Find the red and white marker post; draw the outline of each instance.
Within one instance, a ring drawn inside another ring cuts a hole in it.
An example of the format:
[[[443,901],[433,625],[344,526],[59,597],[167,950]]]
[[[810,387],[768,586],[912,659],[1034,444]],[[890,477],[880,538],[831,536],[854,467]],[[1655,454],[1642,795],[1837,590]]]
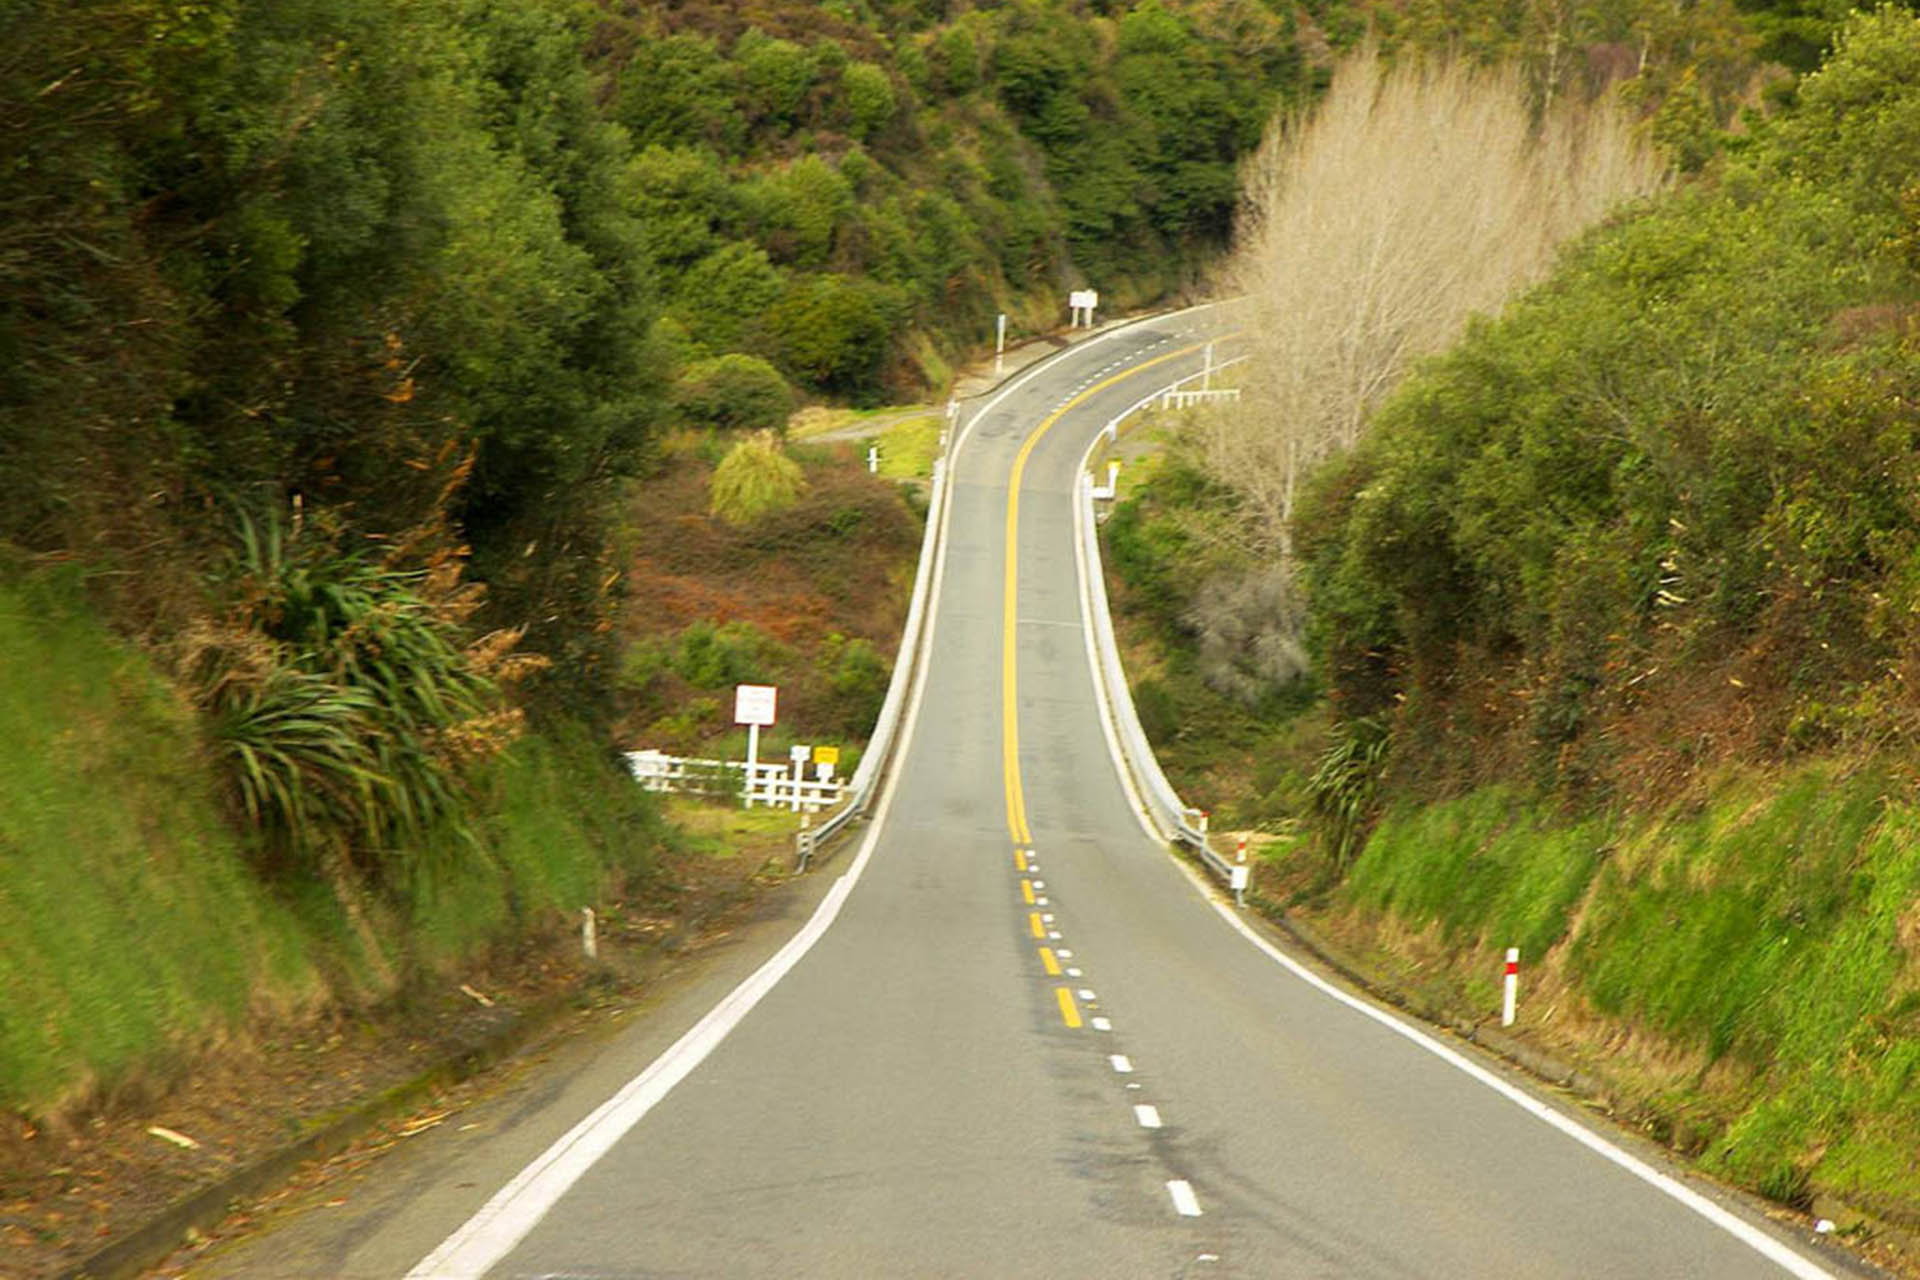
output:
[[[1516,1007],[1518,963],[1519,953],[1518,948],[1509,947],[1506,951],[1503,985],[1502,1027],[1510,1027],[1514,1024]]]
[[[1236,905],[1245,908],[1244,894],[1249,882],[1250,872],[1247,863],[1247,836],[1243,834],[1237,838],[1237,851],[1236,862],[1230,869],[1230,886],[1235,895]]]

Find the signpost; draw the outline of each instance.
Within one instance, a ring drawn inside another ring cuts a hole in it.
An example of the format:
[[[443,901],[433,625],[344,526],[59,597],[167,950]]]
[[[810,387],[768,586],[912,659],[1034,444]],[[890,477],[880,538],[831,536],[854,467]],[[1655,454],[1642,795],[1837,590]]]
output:
[[[1085,289],[1070,291],[1071,328],[1089,327],[1093,327],[1093,313],[1098,304],[1098,294],[1096,290]]]
[[[753,787],[757,763],[759,731],[762,726],[772,726],[776,721],[777,686],[741,684],[736,686],[735,723],[748,726],[749,730],[745,800],[745,807],[751,808]]]

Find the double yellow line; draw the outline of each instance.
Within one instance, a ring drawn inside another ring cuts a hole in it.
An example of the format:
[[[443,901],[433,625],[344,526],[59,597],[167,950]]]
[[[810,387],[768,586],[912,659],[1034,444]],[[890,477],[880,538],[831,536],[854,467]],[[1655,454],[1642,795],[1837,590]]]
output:
[[[1025,467],[1037,444],[1062,417],[1096,394],[1159,365],[1203,349],[1207,343],[1198,343],[1152,358],[1084,389],[1047,416],[1024,442],[1015,459],[1009,478],[1005,538],[1003,613],[1003,764],[1009,830],[1014,843],[1027,845],[1032,843],[1018,761],[1018,715],[1016,650],[1019,504]]]

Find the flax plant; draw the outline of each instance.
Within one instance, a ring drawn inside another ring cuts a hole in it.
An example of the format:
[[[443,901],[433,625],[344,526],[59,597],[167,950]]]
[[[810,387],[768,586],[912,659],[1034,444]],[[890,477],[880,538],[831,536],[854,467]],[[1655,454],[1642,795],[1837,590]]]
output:
[[[183,641],[182,665],[200,697],[235,800],[275,856],[319,865],[336,884],[347,875],[385,882],[398,862],[423,850],[477,849],[468,785],[472,764],[502,749],[520,730],[520,713],[506,704],[501,688],[540,663],[512,652],[518,632],[497,632],[463,645],[464,622],[478,602],[477,589],[460,581],[459,556],[449,550],[428,556],[421,568],[401,568],[386,558],[340,551],[332,538],[311,528],[243,517],[228,587],[232,604],[225,616],[196,625]]]

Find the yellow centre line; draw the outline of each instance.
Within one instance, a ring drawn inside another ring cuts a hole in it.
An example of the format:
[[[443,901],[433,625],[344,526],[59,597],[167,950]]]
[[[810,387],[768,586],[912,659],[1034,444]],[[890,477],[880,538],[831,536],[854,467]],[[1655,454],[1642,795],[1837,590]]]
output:
[[[1032,881],[1023,879],[1021,883],[1021,888],[1024,902],[1029,905],[1035,904],[1035,896]]]
[[[1041,916],[1039,912],[1030,912],[1029,917],[1030,930],[1034,938],[1044,938],[1046,932]]]
[[[1015,646],[1017,603],[1019,498],[1025,466],[1037,444],[1065,414],[1100,392],[1159,365],[1202,349],[1207,343],[1198,343],[1152,358],[1084,389],[1047,416],[1023,443],[1015,459],[1008,482],[1003,603],[1003,764],[1009,829],[1015,843],[1032,843],[1018,762],[1017,681]]]
[[[1017,869],[1023,872],[1028,869],[1027,856],[1026,851],[1022,849],[1016,848],[1013,854],[1015,865]]]
[[[1070,989],[1058,986],[1055,990],[1063,1021],[1069,1029],[1082,1027],[1082,1020]]]
[[[1048,947],[1042,947],[1037,950],[1044,968],[1048,976],[1060,976],[1062,972],[1059,962],[1052,949]]]

